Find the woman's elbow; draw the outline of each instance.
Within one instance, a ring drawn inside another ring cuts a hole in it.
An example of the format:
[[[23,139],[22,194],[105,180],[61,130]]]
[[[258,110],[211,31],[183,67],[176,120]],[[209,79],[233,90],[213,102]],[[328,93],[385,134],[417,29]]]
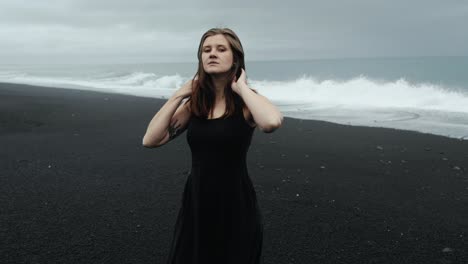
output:
[[[261,127],[262,132],[266,133],[270,133],[274,132],[274,131],[282,126],[283,118],[283,116],[279,116],[281,117],[276,120],[271,122],[267,125]]]
[[[160,145],[150,141],[145,138],[147,137],[143,137],[142,144],[143,147],[148,148],[155,148],[160,146]]]
[[[155,146],[147,143],[143,143],[142,146],[146,148],[155,148]]]
[[[148,142],[147,143],[144,139],[142,142],[142,146],[146,148],[153,148],[154,146]]]

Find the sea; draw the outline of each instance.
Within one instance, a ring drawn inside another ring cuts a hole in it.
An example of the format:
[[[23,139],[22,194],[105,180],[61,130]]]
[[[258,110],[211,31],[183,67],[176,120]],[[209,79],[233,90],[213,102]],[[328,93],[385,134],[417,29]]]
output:
[[[415,131],[455,138],[468,141],[468,57],[399,57],[397,58],[359,58],[259,61],[246,61],[247,80],[250,87],[255,89],[277,106],[284,116],[301,119],[326,121],[341,124],[356,126],[381,127]],[[155,98],[167,99],[188,80],[194,77],[197,69],[197,61],[189,62],[94,64],[0,64],[0,82],[16,83],[72,89],[89,90]]]

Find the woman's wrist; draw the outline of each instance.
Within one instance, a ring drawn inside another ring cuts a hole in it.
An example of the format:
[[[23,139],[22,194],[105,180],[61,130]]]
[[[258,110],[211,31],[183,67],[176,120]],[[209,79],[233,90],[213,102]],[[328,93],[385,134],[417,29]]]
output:
[[[183,100],[185,97],[178,91],[176,91],[171,97],[170,99],[175,101],[179,101],[179,102]]]
[[[250,89],[248,85],[244,83],[240,83],[242,84],[238,84],[238,87],[239,95],[242,96],[242,93],[246,90]]]

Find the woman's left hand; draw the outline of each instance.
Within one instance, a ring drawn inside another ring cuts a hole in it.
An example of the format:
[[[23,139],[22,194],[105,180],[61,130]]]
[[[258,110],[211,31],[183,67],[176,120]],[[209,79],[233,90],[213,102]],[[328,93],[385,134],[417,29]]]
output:
[[[233,91],[240,95],[240,92],[241,86],[247,86],[246,78],[246,74],[244,70],[245,69],[241,69],[242,71],[240,76],[238,80],[235,79],[237,79],[235,75],[234,79],[231,84],[231,89],[232,87]]]

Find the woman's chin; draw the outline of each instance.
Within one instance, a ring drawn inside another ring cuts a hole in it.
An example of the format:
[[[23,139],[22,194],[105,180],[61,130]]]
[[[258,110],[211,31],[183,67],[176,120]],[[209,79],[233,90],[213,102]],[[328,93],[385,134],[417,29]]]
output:
[[[206,73],[207,74],[214,77],[226,76],[228,73],[228,71],[205,71]]]

